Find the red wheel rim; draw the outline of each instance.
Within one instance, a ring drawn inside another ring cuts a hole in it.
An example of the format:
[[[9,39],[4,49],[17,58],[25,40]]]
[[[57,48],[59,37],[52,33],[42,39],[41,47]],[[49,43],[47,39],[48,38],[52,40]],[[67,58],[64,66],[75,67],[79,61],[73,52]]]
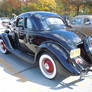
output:
[[[46,72],[51,73],[53,73],[54,69],[54,67],[50,59],[45,58],[43,61],[43,67],[45,68]]]
[[[2,49],[5,50],[6,50],[6,48],[3,42],[1,42]]]
[[[43,54],[43,56],[42,54],[39,60],[39,66],[42,73],[45,77],[49,79],[53,79],[56,75],[57,70],[56,72],[56,66],[55,62],[51,56],[47,54]]]

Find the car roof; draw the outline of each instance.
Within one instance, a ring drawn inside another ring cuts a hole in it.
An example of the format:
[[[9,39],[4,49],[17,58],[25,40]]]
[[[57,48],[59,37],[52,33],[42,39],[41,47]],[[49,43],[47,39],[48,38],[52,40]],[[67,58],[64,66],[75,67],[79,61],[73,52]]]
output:
[[[48,16],[59,17],[61,16],[55,13],[48,12],[42,11],[36,11],[34,12],[28,12],[20,14],[19,17],[23,17],[31,15],[35,15]]]
[[[92,20],[92,15],[77,15],[79,16],[75,16],[74,18],[79,18],[77,17],[86,18],[91,18]]]

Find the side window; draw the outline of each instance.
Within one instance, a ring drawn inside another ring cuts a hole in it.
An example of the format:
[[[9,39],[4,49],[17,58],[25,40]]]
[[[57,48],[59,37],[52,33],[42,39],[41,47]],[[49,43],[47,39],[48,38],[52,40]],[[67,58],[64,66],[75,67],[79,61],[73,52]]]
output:
[[[22,26],[23,28],[24,24],[24,19],[19,19],[17,25],[18,27]]]
[[[26,23],[26,27],[30,29],[32,29],[32,24],[31,19],[27,18]]]
[[[85,18],[84,20],[84,24],[87,25],[91,24],[91,22],[89,18]]]

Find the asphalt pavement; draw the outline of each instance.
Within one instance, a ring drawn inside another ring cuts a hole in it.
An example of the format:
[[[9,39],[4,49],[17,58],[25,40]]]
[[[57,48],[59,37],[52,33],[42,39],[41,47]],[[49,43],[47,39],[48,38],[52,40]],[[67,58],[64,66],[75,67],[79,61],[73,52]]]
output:
[[[39,69],[39,67],[37,67],[33,66],[26,62],[25,62],[22,60],[11,54],[9,54],[5,55],[0,53],[0,92],[92,92],[92,74],[90,71],[88,74],[83,81],[82,79],[81,81],[80,76],[70,76],[66,78],[62,78],[59,80],[49,80],[44,77],[41,73]]]

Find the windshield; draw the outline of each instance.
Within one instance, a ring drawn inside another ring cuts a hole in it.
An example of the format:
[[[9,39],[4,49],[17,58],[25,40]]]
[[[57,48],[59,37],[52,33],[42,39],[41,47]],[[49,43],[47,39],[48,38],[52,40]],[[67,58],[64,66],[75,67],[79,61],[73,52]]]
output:
[[[64,25],[63,21],[59,18],[47,18],[46,21],[48,25]]]
[[[79,25],[83,23],[83,18],[76,18],[74,19],[70,22],[74,25]]]
[[[42,18],[41,21],[42,24],[45,29],[47,28],[48,29],[60,29],[65,27],[65,25],[63,21],[62,20],[62,19],[54,17],[50,17],[46,18]]]

